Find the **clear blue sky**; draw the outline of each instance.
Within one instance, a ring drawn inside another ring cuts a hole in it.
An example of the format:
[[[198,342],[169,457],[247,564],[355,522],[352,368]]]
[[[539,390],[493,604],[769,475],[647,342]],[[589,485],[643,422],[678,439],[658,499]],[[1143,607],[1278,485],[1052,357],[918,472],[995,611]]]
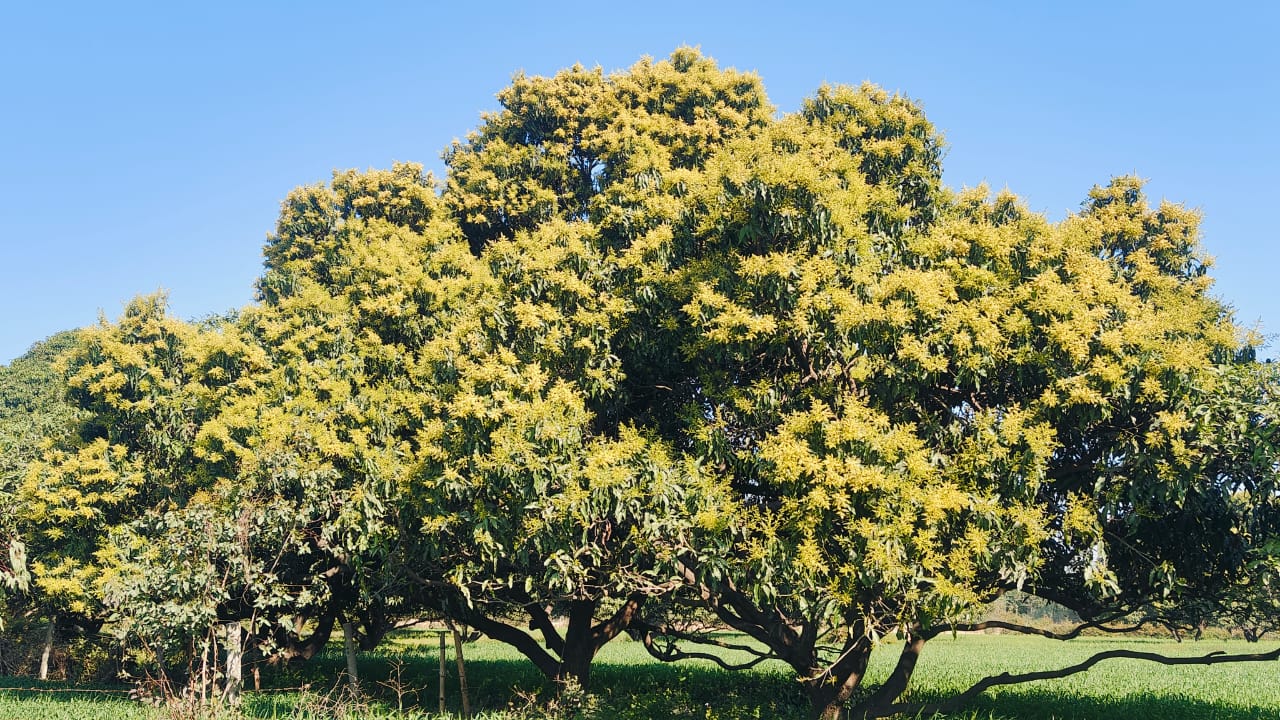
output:
[[[344,2],[68,3],[49,1],[0,4],[0,364],[52,333],[118,315],[131,296],[166,288],[176,314],[193,318],[246,304],[281,200],[292,187],[327,180],[334,169],[386,167],[396,160],[420,161],[439,171],[441,148],[473,127],[515,70],[546,75],[576,62],[616,69],[689,43],[728,66],[759,71],[775,106],[790,112],[821,83],[875,82],[918,99],[948,139],[947,184],[1006,186],[1055,219],[1077,208],[1091,185],[1128,172],[1149,178],[1149,196],[1181,201],[1204,211],[1204,245],[1218,259],[1216,291],[1247,325],[1261,320],[1266,332],[1280,332],[1276,216],[1280,203],[1280,53],[1275,37],[1280,13],[1272,3],[973,3],[809,3],[798,9],[782,2],[508,3]]]

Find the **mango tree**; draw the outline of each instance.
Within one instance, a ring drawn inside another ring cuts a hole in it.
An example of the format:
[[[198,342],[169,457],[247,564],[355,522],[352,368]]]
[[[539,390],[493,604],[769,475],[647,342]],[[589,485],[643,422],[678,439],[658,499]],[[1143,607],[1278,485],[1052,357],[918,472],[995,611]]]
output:
[[[260,286],[263,301],[243,314],[275,362],[259,391],[223,414],[218,442],[240,458],[241,467],[275,456],[280,467],[340,478],[351,516],[328,526],[348,529],[323,542],[337,569],[362,584],[377,576],[403,613],[426,610],[446,613],[525,652],[549,678],[587,680],[591,661],[599,647],[622,631],[645,597],[670,589],[670,577],[653,575],[657,546],[671,531],[669,515],[691,523],[687,507],[705,496],[687,491],[691,472],[665,460],[662,447],[628,427],[603,435],[586,403],[611,391],[618,375],[602,337],[624,308],[607,294],[608,273],[596,268],[580,229],[562,222],[538,235],[498,240],[478,259],[418,166],[398,165],[389,172],[339,173],[330,186],[299,189],[286,201]],[[562,636],[551,618],[560,607],[568,608],[569,626]],[[508,620],[523,613],[543,644]]]
[[[1216,368],[1250,352],[1227,309],[1211,296],[1193,213],[1171,204],[1149,209],[1131,177],[1094,189],[1081,212],[1055,225],[1023,209],[1012,196],[942,191],[936,162],[938,142],[914,105],[873,88],[829,88],[757,137],[730,145],[710,162],[684,230],[692,255],[674,262],[669,287],[684,302],[676,324],[689,330],[680,347],[695,370],[700,398],[685,431],[742,495],[739,531],[719,562],[686,564],[696,600],[795,668],[819,717],[835,717],[861,685],[872,648],[890,632],[903,640],[902,657],[888,681],[861,699],[853,714],[871,716],[953,707],[898,704],[926,640],[966,624],[967,614],[1006,591],[1022,588],[1070,607],[1096,627],[1135,613],[1154,613],[1171,598],[1213,597],[1241,570],[1242,532],[1268,507],[1231,501],[1243,478],[1207,475],[1217,456],[1190,446],[1190,396],[1219,382]],[[993,685],[1041,675],[985,680],[959,700]],[[657,654],[680,657],[669,642]]]
[[[56,366],[58,358],[75,344],[75,332],[65,331],[35,344],[29,351],[6,366],[0,367],[0,630],[4,630],[4,623],[19,613],[24,616],[44,615],[48,621],[45,650],[42,654],[41,676],[47,675],[49,650],[54,638],[56,613],[44,607],[32,596],[14,599],[11,593],[27,591],[30,580],[27,559],[29,538],[25,538],[19,523],[19,487],[29,464],[39,456],[42,445],[50,438],[66,436],[73,431],[76,415],[75,409],[65,400],[65,386]]]
[[[562,378],[585,389],[594,428],[633,427],[669,448],[663,464],[693,466],[736,496],[736,512],[667,540],[688,604],[699,605],[794,667],[819,716],[834,716],[861,686],[872,647],[891,633],[905,641],[901,661],[889,681],[864,697],[856,712],[870,716],[911,709],[898,703],[925,641],[966,621],[981,604],[1018,587],[1070,606],[1095,627],[1138,613],[1138,620],[1169,616],[1168,606],[1223,592],[1255,538],[1241,533],[1271,512],[1256,493],[1240,503],[1239,478],[1211,476],[1220,454],[1194,441],[1193,398],[1221,387],[1218,370],[1250,355],[1250,342],[1211,293],[1194,213],[1169,203],[1151,209],[1131,177],[1094,189],[1080,212],[1056,224],[1028,211],[1012,194],[947,190],[941,183],[942,142],[915,103],[873,87],[824,87],[797,113],[774,119],[754,78],[720,71],[686,49],[661,64],[646,62],[609,78],[577,68],[548,79],[518,77],[478,132],[449,151],[448,201],[472,247],[504,281],[517,324],[600,359],[577,364],[551,356]],[[690,625],[655,617],[633,622],[661,658],[680,658]],[[654,77],[688,77],[691,69],[716,80],[689,94]],[[552,341],[526,351],[512,341],[517,368],[543,360]],[[584,322],[562,327],[566,296]]]
[[[105,321],[79,332],[74,346],[63,356],[64,386],[77,416],[74,432],[52,433],[41,443],[39,457],[28,464],[19,492],[20,519],[32,540],[32,565],[35,584],[42,601],[96,629],[111,619],[115,630],[143,641],[161,658],[193,638],[189,615],[180,611],[191,592],[217,592],[207,579],[181,575],[186,566],[167,563],[184,549],[138,533],[142,528],[166,522],[192,504],[204,504],[233,484],[223,466],[200,455],[197,440],[201,428],[254,365],[254,352],[241,343],[225,318],[190,324],[167,316],[162,295],[133,300],[117,324]],[[164,606],[148,615],[154,623],[147,625],[146,593],[117,591],[158,563],[185,591],[150,600]]]
[[[668,367],[680,364],[675,346],[652,332],[664,318],[636,300],[651,288],[650,270],[680,203],[661,183],[662,178],[693,177],[718,146],[764,127],[771,112],[756,76],[719,68],[694,50],[682,49],[663,61],[644,60],[626,71],[608,74],[575,66],[550,78],[518,76],[498,97],[503,109],[485,116],[481,127],[445,154],[449,170],[444,197],[478,263],[473,273],[479,285],[467,323],[453,328],[441,362],[420,383],[442,397],[431,403],[423,446],[426,461],[415,488],[432,542],[423,547],[430,564],[461,596],[451,607],[466,622],[523,650],[548,677],[587,682],[591,658],[634,619],[647,598],[667,593],[680,582],[670,565],[673,549],[722,522],[724,495],[694,457],[681,457],[682,439],[666,434],[681,406],[669,402]],[[552,621],[557,612],[568,616],[563,633]],[[531,632],[503,620],[515,615]]]

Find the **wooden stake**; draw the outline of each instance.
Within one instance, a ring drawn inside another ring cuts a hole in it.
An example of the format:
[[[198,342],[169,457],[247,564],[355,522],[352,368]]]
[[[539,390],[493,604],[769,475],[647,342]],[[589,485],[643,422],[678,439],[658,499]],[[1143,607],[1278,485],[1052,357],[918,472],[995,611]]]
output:
[[[446,658],[445,656],[447,651],[445,633],[444,631],[439,631],[439,713],[443,716],[446,711]]]
[[[227,703],[233,706],[239,706],[241,699],[241,693],[243,686],[243,633],[239,621],[227,623],[225,628],[226,644],[226,668],[224,692],[224,697]]]
[[[209,675],[208,670],[210,637],[206,636],[205,640],[202,644],[201,653],[200,676],[200,687],[199,696],[201,705],[207,704],[209,699]]]
[[[53,648],[55,627],[57,619],[56,615],[50,618],[42,651],[40,662],[38,679],[44,681],[48,679],[49,664]]]
[[[344,646],[350,686],[354,695],[358,697],[360,693],[360,687],[359,683],[356,646],[353,624],[349,621],[345,621],[341,624],[344,635]]]

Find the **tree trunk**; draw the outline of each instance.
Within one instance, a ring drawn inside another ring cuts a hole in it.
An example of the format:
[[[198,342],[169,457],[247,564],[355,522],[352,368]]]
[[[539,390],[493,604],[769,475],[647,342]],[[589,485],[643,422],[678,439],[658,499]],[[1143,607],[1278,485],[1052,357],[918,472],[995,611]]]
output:
[[[926,643],[921,629],[917,626],[909,629],[898,661],[892,673],[878,689],[855,707],[850,716],[854,718],[865,717],[867,713],[889,705],[896,701],[907,688],[916,666],[920,655]]]
[[[225,626],[226,646],[226,660],[225,683],[223,690],[223,700],[230,705],[236,706],[240,704],[243,685],[243,632],[239,622],[230,622]]]
[[[838,720],[846,702],[860,684],[867,668],[872,647],[870,642],[864,635],[846,640],[838,660],[825,667],[813,667],[802,675],[808,679],[803,682],[811,703],[810,717],[816,720]]]
[[[318,619],[314,631],[304,640],[301,636],[302,622],[300,618],[296,620],[294,630],[289,630],[279,626],[274,633],[279,651],[273,657],[273,662],[277,659],[292,663],[309,660],[329,642],[335,622],[335,617],[331,614],[325,614]]]
[[[41,655],[39,667],[38,679],[44,681],[48,679],[49,664],[52,653],[54,641],[57,616],[55,615],[50,618]]]
[[[458,670],[463,720],[470,720],[471,712],[463,651],[463,643],[461,635],[450,619],[445,621],[452,634],[455,650],[455,658]]]
[[[591,665],[596,649],[595,639],[592,632],[592,626],[597,602],[590,600],[576,600],[569,603],[569,623],[566,629],[560,668],[556,680],[561,683],[573,678],[584,691],[589,687]]]
[[[443,717],[446,713],[446,639],[444,631],[440,631],[438,635],[439,643],[438,657],[439,679],[439,695],[438,700],[439,714]]]
[[[823,706],[819,706],[815,700],[809,716],[815,720],[840,720],[843,709],[843,702],[839,701],[831,701]]]
[[[354,695],[359,696],[360,690],[357,661],[357,647],[353,624],[349,621],[344,621],[341,626],[344,634],[344,645],[348,677],[351,690]]]
[[[830,684],[821,684],[815,681],[805,683],[810,703],[809,717],[815,720],[839,720],[844,709],[844,702],[848,697],[840,698],[838,689]]]
[[[203,642],[201,648],[201,656],[199,676],[199,686],[198,697],[201,705],[207,704],[209,700],[209,685],[210,679],[208,670],[209,662],[209,642]]]

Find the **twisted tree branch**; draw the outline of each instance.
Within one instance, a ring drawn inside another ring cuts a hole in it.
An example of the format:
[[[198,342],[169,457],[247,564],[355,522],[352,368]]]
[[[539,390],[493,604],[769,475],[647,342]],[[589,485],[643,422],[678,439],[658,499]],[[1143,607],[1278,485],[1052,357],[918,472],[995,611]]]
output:
[[[1187,665],[1207,665],[1236,662],[1252,662],[1280,660],[1280,646],[1270,652],[1246,654],[1229,654],[1219,651],[1200,656],[1184,657],[1173,657],[1147,652],[1118,649],[1098,653],[1079,663],[1061,669],[1014,674],[1006,673],[984,678],[963,692],[942,702],[897,704],[869,708],[860,716],[865,719],[885,717],[901,713],[926,716],[953,712],[990,688],[1035,681],[1063,678],[1086,671],[1103,661],[1114,659],[1132,659],[1153,662],[1168,666]]]

